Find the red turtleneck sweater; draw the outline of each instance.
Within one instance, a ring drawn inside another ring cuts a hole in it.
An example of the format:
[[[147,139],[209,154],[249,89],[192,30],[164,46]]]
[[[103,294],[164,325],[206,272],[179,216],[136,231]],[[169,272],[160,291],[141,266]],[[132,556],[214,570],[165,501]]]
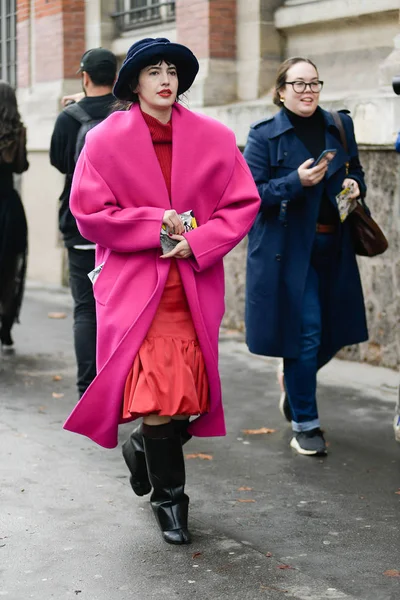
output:
[[[143,112],[142,113],[143,117],[149,129],[153,144],[164,178],[169,195],[171,199],[171,179],[172,157],[172,125],[171,120],[166,124],[161,123],[159,120]]]

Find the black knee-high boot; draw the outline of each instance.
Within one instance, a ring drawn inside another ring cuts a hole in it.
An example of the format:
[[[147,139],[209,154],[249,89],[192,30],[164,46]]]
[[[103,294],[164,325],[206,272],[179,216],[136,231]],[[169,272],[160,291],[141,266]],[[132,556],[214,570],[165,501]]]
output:
[[[8,347],[13,346],[13,341],[11,335],[11,330],[14,323],[14,317],[8,316],[1,317],[0,337],[0,341],[2,345]]]
[[[141,496],[148,494],[151,490],[151,486],[148,475],[143,443],[142,425],[140,423],[132,432],[129,438],[122,444],[122,453],[126,464],[131,474],[130,479],[131,486],[136,495]],[[184,420],[173,420],[172,422],[176,433],[181,435],[182,445],[186,443],[193,437],[186,431],[189,424],[189,419]]]
[[[167,425],[153,426],[143,425],[143,437],[146,460],[149,477],[153,490],[150,500],[153,511],[165,541],[171,544],[186,544],[190,542],[190,537],[187,526],[189,498],[184,492],[185,480],[185,468],[181,437],[175,433],[173,423],[168,423]]]
[[[129,438],[124,443],[122,446],[122,453],[126,464],[131,474],[130,477],[130,483],[133,490],[136,495],[141,496],[148,494],[151,490],[151,486],[148,475],[143,443],[142,425],[140,423],[132,432]]]

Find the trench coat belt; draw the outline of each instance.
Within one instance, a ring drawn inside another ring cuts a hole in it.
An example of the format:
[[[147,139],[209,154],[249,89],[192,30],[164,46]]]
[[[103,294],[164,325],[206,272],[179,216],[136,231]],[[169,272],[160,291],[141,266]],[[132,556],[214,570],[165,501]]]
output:
[[[336,231],[336,227],[335,225],[327,224],[323,224],[317,223],[316,226],[316,232],[319,233],[333,233]]]

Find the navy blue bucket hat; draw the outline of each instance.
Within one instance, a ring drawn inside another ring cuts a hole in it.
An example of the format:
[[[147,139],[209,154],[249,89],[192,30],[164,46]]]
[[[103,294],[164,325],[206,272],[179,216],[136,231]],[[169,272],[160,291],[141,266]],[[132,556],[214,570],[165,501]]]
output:
[[[119,72],[117,80],[114,85],[113,94],[117,99],[131,101],[135,99],[130,86],[132,82],[139,74],[144,67],[151,65],[152,58],[162,58],[176,66],[178,75],[178,95],[182,94],[190,88],[199,70],[199,64],[196,58],[189,48],[183,45],[171,42],[165,38],[145,38],[133,44],[129,49],[126,57]]]

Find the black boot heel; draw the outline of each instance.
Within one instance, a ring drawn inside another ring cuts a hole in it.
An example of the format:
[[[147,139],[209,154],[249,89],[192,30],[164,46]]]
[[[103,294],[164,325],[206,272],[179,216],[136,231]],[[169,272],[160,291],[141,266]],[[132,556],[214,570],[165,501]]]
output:
[[[189,498],[184,494],[179,503],[174,506],[170,506],[170,500],[163,501],[151,501],[153,511],[162,533],[163,538],[167,543],[179,545],[182,544],[187,544],[191,542],[190,534],[187,527]]]
[[[130,483],[133,490],[136,495],[141,496],[148,495],[151,491],[151,486],[148,475],[143,443],[143,436],[140,424],[132,433],[126,442],[122,446],[122,453],[126,464],[131,474],[130,479]]]
[[[180,436],[174,434],[170,437],[162,438],[148,437],[147,432],[152,430],[151,426],[144,426],[143,431],[144,446],[149,477],[153,490],[150,500],[153,511],[162,533],[163,539],[169,544],[188,544],[191,540],[188,528],[188,513],[189,497],[184,493],[185,479],[185,467],[182,449],[182,441]],[[152,428],[157,430],[157,425]]]

